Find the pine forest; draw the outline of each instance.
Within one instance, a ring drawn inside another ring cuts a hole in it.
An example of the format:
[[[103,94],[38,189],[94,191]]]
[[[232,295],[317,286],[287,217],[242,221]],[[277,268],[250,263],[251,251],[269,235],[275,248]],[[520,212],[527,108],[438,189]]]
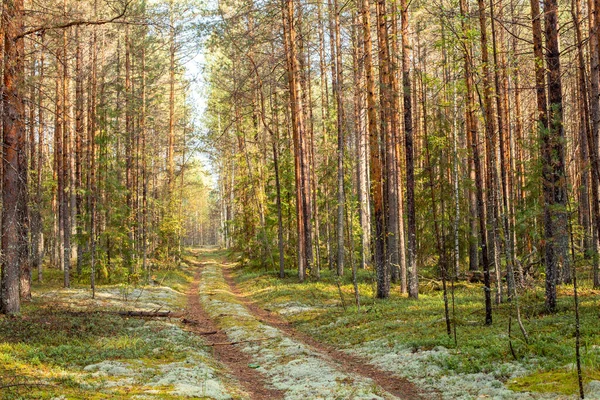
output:
[[[2,0],[0,31],[0,133],[3,146],[0,167],[0,399],[567,399],[600,398],[600,0]]]

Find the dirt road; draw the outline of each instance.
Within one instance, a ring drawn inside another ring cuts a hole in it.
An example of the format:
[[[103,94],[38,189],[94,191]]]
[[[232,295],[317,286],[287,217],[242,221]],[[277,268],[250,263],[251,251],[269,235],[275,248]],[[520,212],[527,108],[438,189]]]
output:
[[[213,346],[215,358],[227,366],[253,399],[420,399],[419,390],[408,381],[377,369],[358,358],[336,350],[298,332],[279,317],[257,307],[243,297],[228,274],[231,267],[222,257],[214,257],[210,254],[202,256],[195,264],[198,268],[196,278],[188,295],[187,313],[190,319],[198,321],[202,331],[217,332],[203,336]]]

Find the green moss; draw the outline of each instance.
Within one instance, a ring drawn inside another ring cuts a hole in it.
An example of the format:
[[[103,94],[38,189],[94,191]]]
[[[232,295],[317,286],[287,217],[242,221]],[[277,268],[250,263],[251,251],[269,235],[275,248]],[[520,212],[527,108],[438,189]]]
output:
[[[157,282],[162,285],[170,287],[175,290],[181,293],[185,293],[190,284],[193,280],[193,269],[188,266],[184,264],[177,269],[157,272],[153,277],[153,281]]]
[[[354,298],[350,273],[341,278],[340,283],[347,312],[341,307],[342,301],[336,285],[336,277],[328,270],[323,270],[319,281],[309,279],[299,284],[294,271],[288,271],[287,278],[281,279],[272,272],[230,267],[242,292],[264,308],[275,310],[289,303],[315,308],[284,316],[300,330],[320,340],[342,348],[352,347],[368,341],[386,339],[389,343],[418,351],[443,346],[451,350],[448,355],[433,361],[443,369],[457,373],[491,373],[501,380],[509,379],[510,372],[497,370],[502,363],[515,362],[509,347],[508,332],[508,319],[512,318],[512,344],[519,362],[527,369],[541,369],[530,381],[517,379],[525,390],[567,393],[559,387],[577,387],[576,376],[571,372],[555,372],[574,362],[574,325],[572,287],[564,286],[559,287],[558,313],[547,315],[543,310],[543,287],[531,288],[520,300],[524,323],[529,335],[529,344],[525,343],[516,323],[513,304],[505,303],[494,307],[494,325],[484,326],[484,313],[482,285],[460,282],[455,288],[456,325],[458,340],[458,349],[446,332],[441,285],[434,281],[423,283],[418,302],[399,294],[399,287],[394,285],[388,300],[377,300],[373,298],[375,286],[373,270],[358,270],[358,279],[361,302],[360,313],[353,304]],[[591,283],[584,281],[580,293],[580,307],[583,341],[582,360],[586,377],[596,377],[600,370],[600,352],[593,349],[600,348],[600,321],[597,316],[598,292],[591,289]],[[540,384],[533,384],[538,374]]]
[[[567,395],[578,394],[579,392],[577,374],[575,370],[570,370],[560,369],[562,370],[541,371],[522,377],[510,380],[507,385],[511,390],[520,391],[531,391],[545,393],[558,393]],[[600,380],[600,371],[593,371],[593,374],[585,374],[584,383],[592,380]]]

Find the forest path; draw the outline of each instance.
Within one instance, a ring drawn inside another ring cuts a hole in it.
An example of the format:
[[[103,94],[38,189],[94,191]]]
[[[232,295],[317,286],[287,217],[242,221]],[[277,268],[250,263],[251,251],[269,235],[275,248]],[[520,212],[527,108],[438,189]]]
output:
[[[214,318],[211,317],[200,303],[199,288],[202,270],[199,267],[187,295],[187,305],[185,311],[186,318],[193,321],[197,321],[198,323],[190,326],[192,331],[202,335],[205,342],[213,347],[213,354],[214,358],[226,366],[239,382],[246,392],[254,399],[283,399],[282,392],[268,387],[264,376],[254,369],[247,366],[252,363],[250,356],[240,350],[238,346],[225,344],[229,340],[226,332],[219,327]],[[192,262],[197,266],[202,266],[198,262]],[[211,334],[206,334],[206,332],[211,332]]]
[[[222,254],[210,252],[196,253],[194,264],[198,269],[194,283],[188,297],[188,310],[191,318],[199,320],[204,329],[217,330],[218,334],[206,336],[215,349],[215,357],[229,368],[255,399],[407,399],[421,399],[418,388],[406,380],[380,370],[360,358],[339,351],[297,331],[276,315],[258,307],[244,297],[237,288],[231,276],[231,269],[234,264],[228,263]]]

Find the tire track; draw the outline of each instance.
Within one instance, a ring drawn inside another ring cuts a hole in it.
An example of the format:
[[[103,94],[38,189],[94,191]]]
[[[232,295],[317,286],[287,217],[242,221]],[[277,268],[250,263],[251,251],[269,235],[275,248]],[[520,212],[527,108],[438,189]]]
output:
[[[251,362],[250,356],[243,352],[235,345],[218,345],[228,341],[226,333],[217,326],[214,321],[203,308],[200,303],[198,291],[202,269],[201,264],[194,262],[199,268],[195,275],[195,278],[187,294],[186,318],[196,323],[188,325],[189,330],[201,335],[207,343],[213,347],[213,355],[215,359],[226,366],[247,393],[251,399],[282,399],[284,394],[280,391],[268,386],[265,377],[257,371],[248,366]]]
[[[249,361],[264,378],[263,383],[264,389],[275,389],[275,394],[286,399],[404,399],[421,399],[420,391],[408,381],[379,370],[360,358],[338,351],[296,331],[286,322],[248,302],[241,294],[235,285],[226,267],[219,263],[204,263],[199,271],[199,306],[215,328],[227,338],[214,336],[213,340],[236,342],[236,344],[225,347],[240,347],[237,351],[245,354],[244,367]],[[257,398],[265,399],[278,398],[267,394],[256,394]]]

